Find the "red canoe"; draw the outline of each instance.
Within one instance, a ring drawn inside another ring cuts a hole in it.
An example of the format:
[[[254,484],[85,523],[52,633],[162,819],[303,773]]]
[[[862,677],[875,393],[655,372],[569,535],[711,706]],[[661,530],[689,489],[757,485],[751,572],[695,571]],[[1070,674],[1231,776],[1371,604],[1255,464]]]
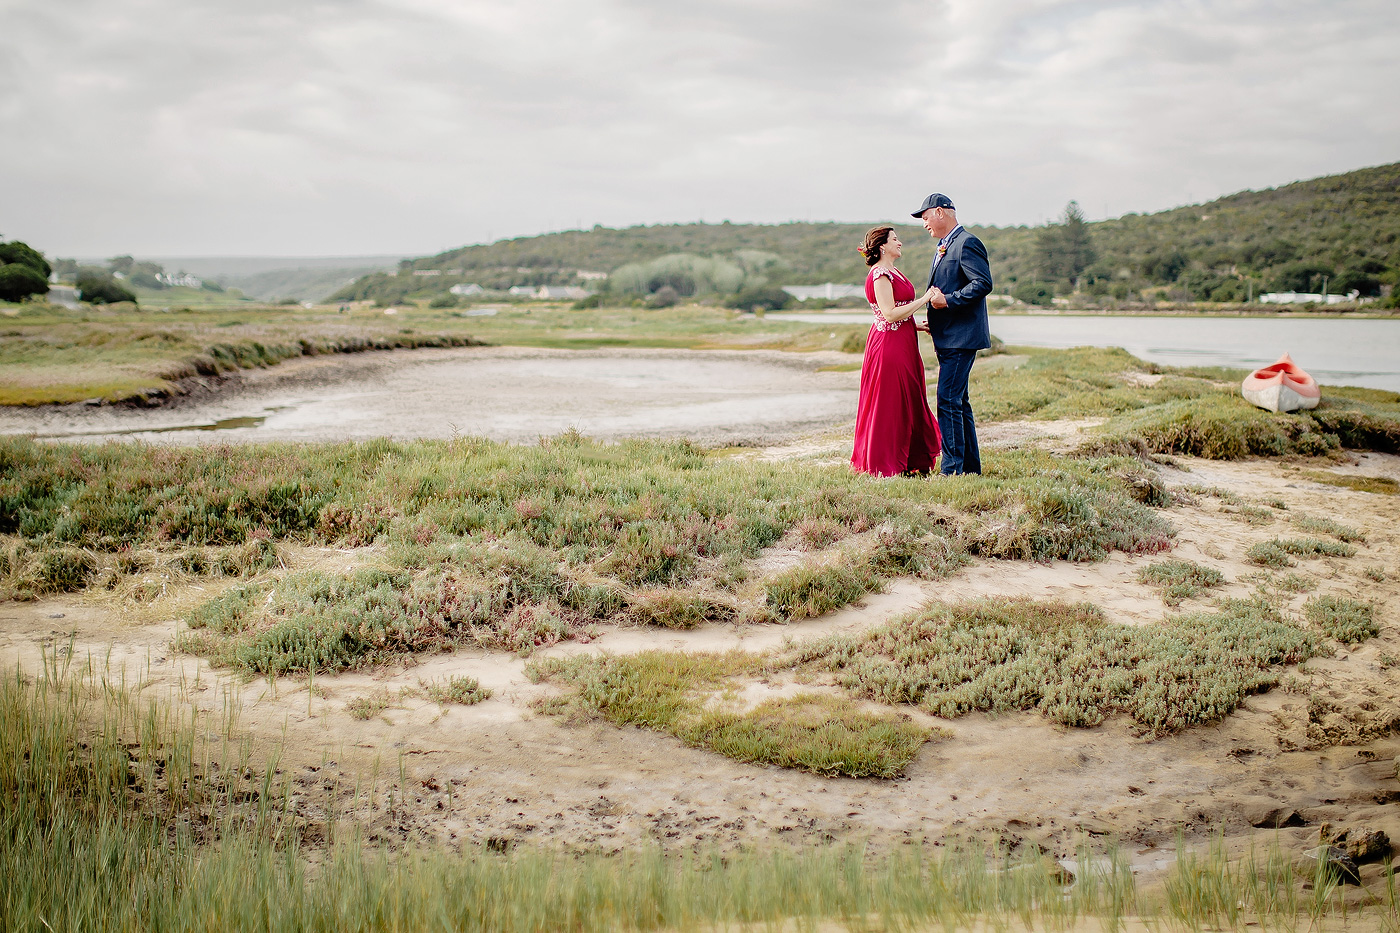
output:
[[[1280,412],[1316,408],[1320,399],[1320,392],[1317,384],[1311,376],[1292,361],[1286,352],[1276,363],[1256,370],[1243,380],[1241,392],[1246,399],[1257,406],[1270,411]]]

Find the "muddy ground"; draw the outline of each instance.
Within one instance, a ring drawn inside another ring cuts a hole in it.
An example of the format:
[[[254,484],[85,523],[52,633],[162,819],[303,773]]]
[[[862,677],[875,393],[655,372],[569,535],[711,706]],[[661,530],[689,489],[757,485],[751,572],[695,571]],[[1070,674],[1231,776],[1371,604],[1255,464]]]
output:
[[[789,353],[774,350],[718,351],[626,349],[570,350],[512,347],[468,347],[301,357],[264,370],[239,371],[216,379],[190,381],[187,395],[168,400],[157,409],[88,404],[0,408],[0,434],[30,434],[42,439],[129,440],[172,444],[329,441],[389,437],[397,439],[479,436],[512,443],[532,443],[539,437],[576,429],[594,438],[685,436],[704,444],[766,444],[849,417],[856,404],[860,373],[823,371],[824,367],[849,366],[860,358],[839,352]]]
[[[1288,517],[1304,513],[1350,524],[1367,535],[1355,557],[1300,561],[1294,572],[1316,583],[1316,591],[1368,598],[1378,605],[1379,638],[1286,671],[1280,688],[1252,697],[1225,721],[1156,740],[1139,737],[1123,719],[1090,729],[1059,729],[1034,712],[937,720],[912,710],[911,716],[946,728],[949,738],[929,743],[897,781],[833,778],[734,762],[654,732],[596,722],[563,723],[537,711],[534,703],[553,689],[527,680],[524,658],[468,649],[363,673],[246,682],[171,648],[188,607],[211,593],[186,584],[139,604],[109,596],[0,603],[0,662],[36,670],[45,648],[126,672],[148,696],[202,709],[214,750],[223,730],[249,741],[259,756],[280,748],[280,768],[294,783],[293,805],[313,822],[331,815],[392,846],[416,841],[500,847],[532,843],[611,852],[649,842],[672,848],[865,840],[876,846],[984,832],[1068,857],[1081,841],[1122,840],[1143,872],[1169,865],[1178,833],[1195,843],[1223,833],[1235,848],[1278,841],[1297,851],[1315,844],[1320,824],[1381,829],[1400,841],[1400,792],[1395,763],[1400,743],[1400,497],[1347,490],[1303,479],[1306,469],[1400,478],[1400,458],[1370,453],[1350,463],[1305,467],[1269,460],[1222,463],[1183,458],[1159,469],[1173,489],[1216,487],[1255,505],[1280,499],[1287,506],[1271,524],[1249,525],[1234,501],[1200,493],[1165,514],[1178,529],[1173,554],[1220,569],[1229,582],[1217,594],[1246,597],[1259,570],[1243,559],[1250,543],[1293,534]],[[1091,564],[978,561],[945,581],[898,580],[863,603],[815,620],[783,626],[714,626],[682,632],[635,628],[603,629],[592,642],[560,644],[539,654],[677,648],[762,650],[836,631],[871,627],[927,602],[999,594],[1092,601],[1117,622],[1152,626],[1170,611],[1134,571],[1157,558],[1119,555]],[[986,446],[1071,445],[1087,422],[1026,423],[988,426]],[[415,691],[421,683],[455,675],[475,676],[494,696],[476,706],[440,706]],[[850,442],[828,433],[738,455],[841,461]],[[305,549],[289,555],[294,565],[352,566],[366,555],[356,551]],[[387,694],[392,705],[368,720],[353,718],[346,706],[359,698]],[[383,792],[392,785],[398,802],[390,807]]]

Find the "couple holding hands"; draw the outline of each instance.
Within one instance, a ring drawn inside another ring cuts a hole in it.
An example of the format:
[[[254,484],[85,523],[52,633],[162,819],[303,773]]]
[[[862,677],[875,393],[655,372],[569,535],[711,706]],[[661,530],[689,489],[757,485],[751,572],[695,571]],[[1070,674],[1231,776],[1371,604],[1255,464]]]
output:
[[[915,286],[895,267],[903,248],[892,224],[871,228],[860,249],[870,270],[864,288],[875,319],[868,336],[862,368],[852,467],[877,476],[928,475],[936,465],[942,476],[982,472],[968,388],[970,372],[978,350],[991,347],[986,300],[993,285],[985,246],[959,224],[952,200],[937,192],[925,199],[921,208],[912,214],[939,243],[925,291],[920,297]],[[939,363],[936,424],[929,408],[922,360],[917,343],[917,330],[931,334]],[[914,314],[928,306],[926,325],[913,320]]]

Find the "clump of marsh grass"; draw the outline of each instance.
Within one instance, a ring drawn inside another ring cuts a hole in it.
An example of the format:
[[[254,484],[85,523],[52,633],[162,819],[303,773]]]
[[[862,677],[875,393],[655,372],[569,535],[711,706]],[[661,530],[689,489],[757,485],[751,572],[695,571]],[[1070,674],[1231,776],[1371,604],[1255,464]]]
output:
[[[1303,558],[1328,557],[1353,557],[1357,551],[1355,547],[1343,541],[1332,541],[1316,538],[1300,538],[1280,539],[1276,538],[1273,542],[1286,553]]]
[[[852,777],[892,777],[898,775],[932,733],[894,711],[871,713],[846,698],[808,693],[764,701],[749,710],[735,710],[723,702],[712,702],[733,678],[761,670],[764,661],[741,653],[699,655],[674,652],[648,652],[624,656],[589,656],[533,663],[531,673],[534,678],[560,682],[570,687],[568,698],[549,707],[557,712],[569,711],[596,714],[619,725],[638,725],[672,734],[687,744],[740,760]]]
[[[1304,607],[1304,615],[1309,624],[1329,637],[1346,644],[1358,644],[1379,635],[1379,627],[1374,618],[1374,607],[1369,603],[1332,595],[1319,595],[1309,598]]]
[[[1184,559],[1172,559],[1154,563],[1139,569],[1136,576],[1139,582],[1155,587],[1161,592],[1164,602],[1170,606],[1177,606],[1185,599],[1194,598],[1209,589],[1225,582],[1224,576],[1219,570]]]
[[[1116,712],[1130,716],[1144,733],[1160,734],[1219,719],[1235,708],[1245,696],[1276,684],[1275,666],[1303,661],[1317,650],[1316,637],[1285,620],[1275,609],[1259,602],[1227,604],[1222,611],[1174,616],[1158,627],[1141,628],[1110,623],[1091,605],[1015,599],[991,599],[935,606],[867,633],[836,635],[793,650],[793,662],[835,674],[836,682],[854,694],[883,702],[915,704],[938,716],[954,717],[977,709],[994,713],[1031,708],[1066,726],[1094,726]]]
[[[707,623],[732,621],[740,616],[740,611],[732,601],[713,597],[691,590],[663,589],[641,592],[629,598],[627,614],[638,623],[676,629],[688,629]]]
[[[393,704],[394,699],[385,688],[369,694],[353,698],[347,702],[345,707],[350,716],[355,719],[365,721],[376,717]]]
[[[468,676],[460,675],[448,678],[444,681],[432,681],[422,684],[423,691],[429,698],[443,706],[451,704],[466,705],[473,705],[490,698],[493,691],[482,687],[477,679]]]
[[[1232,508],[1228,507],[1221,510],[1224,514],[1250,525],[1256,526],[1272,523],[1275,519],[1274,512],[1270,509],[1245,503]]]
[[[1325,517],[1318,517],[1300,513],[1291,517],[1291,522],[1302,531],[1331,536],[1340,541],[1349,543],[1356,542],[1365,543],[1366,537],[1360,530]]]
[[[1280,569],[1295,566],[1288,553],[1276,540],[1265,542],[1257,542],[1249,547],[1245,552],[1245,556],[1248,561],[1259,566]]]
[[[33,548],[21,540],[11,542],[0,551],[0,594],[19,600],[32,600],[46,595],[78,591],[84,588],[98,576],[99,564],[95,554],[87,549],[64,545]]]
[[[769,577],[765,582],[765,598],[767,606],[782,617],[793,620],[815,617],[855,601],[882,586],[882,579],[865,555],[844,552],[830,559],[799,564]]]

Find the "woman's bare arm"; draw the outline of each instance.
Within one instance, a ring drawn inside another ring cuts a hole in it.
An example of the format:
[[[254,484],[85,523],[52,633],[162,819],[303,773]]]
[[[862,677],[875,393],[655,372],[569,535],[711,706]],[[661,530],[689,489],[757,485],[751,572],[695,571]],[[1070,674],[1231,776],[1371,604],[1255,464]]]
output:
[[[924,306],[937,289],[931,287],[923,296],[908,303],[896,304],[893,292],[893,285],[889,277],[881,275],[874,281],[874,289],[877,305],[883,318],[890,323],[898,323],[910,318]]]

